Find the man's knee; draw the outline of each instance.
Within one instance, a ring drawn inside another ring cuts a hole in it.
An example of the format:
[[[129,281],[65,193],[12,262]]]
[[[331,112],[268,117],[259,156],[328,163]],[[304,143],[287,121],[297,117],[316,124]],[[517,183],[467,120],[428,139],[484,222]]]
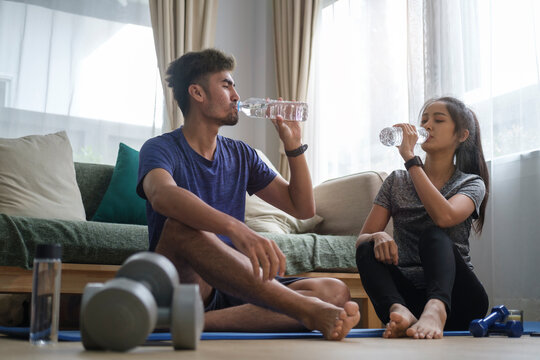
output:
[[[350,291],[348,287],[345,283],[340,280],[332,278],[327,278],[323,279],[320,279],[325,281],[324,285],[326,289],[330,292],[330,297],[329,302],[337,306],[343,306],[346,302],[350,301],[351,297]]]
[[[346,302],[350,300],[350,293],[349,289],[345,283],[340,280],[332,278],[319,278],[315,279],[307,279],[308,289],[312,292],[314,296],[326,302],[331,303],[337,306],[343,306]]]
[[[200,231],[192,228],[176,220],[169,218],[167,218],[162,229],[160,239],[158,243],[158,247],[166,246],[170,245],[171,242],[175,244],[175,246],[180,246],[188,240],[193,239],[200,236]]]

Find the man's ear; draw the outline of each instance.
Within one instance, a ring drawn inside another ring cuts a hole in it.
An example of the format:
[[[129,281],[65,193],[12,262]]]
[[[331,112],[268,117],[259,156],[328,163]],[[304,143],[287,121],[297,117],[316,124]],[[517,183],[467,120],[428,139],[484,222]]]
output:
[[[463,130],[461,136],[459,140],[460,143],[462,143],[467,140],[470,134],[469,130],[468,129],[464,129],[466,130]]]
[[[205,94],[204,89],[198,84],[191,84],[188,88],[188,92],[192,98],[196,101],[201,102],[204,100]]]

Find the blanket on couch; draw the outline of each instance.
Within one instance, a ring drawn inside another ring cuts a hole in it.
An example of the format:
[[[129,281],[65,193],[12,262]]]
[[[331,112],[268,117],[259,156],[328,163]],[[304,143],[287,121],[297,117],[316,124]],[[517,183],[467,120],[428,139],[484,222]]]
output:
[[[0,265],[21,267],[27,269],[32,269],[34,252],[37,244],[55,242],[63,245],[63,263],[100,264],[119,265],[133,253],[148,250],[148,236],[147,227],[143,225],[115,224],[98,222],[42,219],[0,214],[0,239],[10,239],[0,242]],[[276,242],[287,257],[287,275],[313,271],[325,271],[356,272],[355,255],[355,246],[356,236],[307,234],[292,234],[260,233],[264,236]]]

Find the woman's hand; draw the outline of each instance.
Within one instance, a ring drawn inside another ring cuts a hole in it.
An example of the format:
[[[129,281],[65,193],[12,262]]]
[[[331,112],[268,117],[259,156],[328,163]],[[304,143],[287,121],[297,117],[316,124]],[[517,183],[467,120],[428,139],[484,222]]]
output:
[[[403,132],[403,140],[400,146],[397,147],[404,161],[407,161],[414,157],[414,148],[417,142],[418,138],[418,134],[415,126],[407,123],[398,124],[394,125],[396,127],[400,127]]]
[[[377,260],[386,264],[398,265],[398,249],[397,245],[392,237],[385,232],[381,231],[373,234],[372,237],[374,244],[374,255]]]

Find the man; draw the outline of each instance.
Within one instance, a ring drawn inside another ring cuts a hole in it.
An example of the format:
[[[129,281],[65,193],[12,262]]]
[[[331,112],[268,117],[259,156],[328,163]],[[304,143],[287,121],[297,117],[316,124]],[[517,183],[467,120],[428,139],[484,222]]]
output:
[[[187,53],[169,65],[167,79],[185,119],[183,127],[147,141],[141,149],[137,193],[147,200],[147,214],[149,225],[150,249],[167,257],[176,265],[182,283],[198,283],[205,306],[205,331],[287,331],[303,329],[320,330],[327,339],[340,340],[358,323],[360,316],[357,303],[351,302],[348,288],[336,279],[315,279],[281,278],[285,272],[286,257],[274,242],[259,235],[244,225],[245,193],[255,194],[271,204],[298,218],[310,218],[316,213],[310,177],[301,142],[301,131],[298,123],[286,122],[281,118],[272,120],[289,156],[291,179],[289,183],[269,169],[252,148],[243,143],[217,135],[221,125],[236,125],[238,120],[237,105],[239,98],[231,73],[235,65],[234,59],[215,49]]]

